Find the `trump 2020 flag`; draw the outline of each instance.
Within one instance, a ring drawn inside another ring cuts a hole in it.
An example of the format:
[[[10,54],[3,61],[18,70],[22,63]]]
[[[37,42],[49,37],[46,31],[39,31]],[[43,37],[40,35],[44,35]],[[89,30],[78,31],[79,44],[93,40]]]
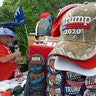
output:
[[[22,6],[19,6],[16,11],[14,15],[13,21],[10,21],[0,22],[0,25],[2,25],[12,29],[15,27],[22,26],[24,25],[24,16],[22,8]]]
[[[13,17],[14,22],[15,22],[19,25],[24,25],[24,16],[22,8],[22,6],[19,6],[16,11],[14,15],[14,19]]]

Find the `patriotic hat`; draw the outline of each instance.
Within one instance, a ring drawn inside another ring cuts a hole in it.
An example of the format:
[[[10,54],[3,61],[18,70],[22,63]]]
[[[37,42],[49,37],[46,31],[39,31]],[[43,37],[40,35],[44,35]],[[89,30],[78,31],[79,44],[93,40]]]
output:
[[[92,2],[88,3],[85,3],[76,7],[71,9],[65,13],[63,17],[61,22],[60,29],[61,34],[60,37],[60,41],[55,48],[51,51],[49,55],[57,55],[61,56],[66,57],[73,62],[79,65],[84,68],[91,69],[96,67],[96,54],[95,56],[96,48],[96,2],[92,3]]]
[[[58,37],[60,34],[60,29],[59,31],[60,23],[64,14],[69,10],[78,6],[79,5],[81,5],[77,3],[75,4],[71,4],[66,6],[61,9],[60,10],[56,18],[55,19],[54,23],[53,24],[51,32],[51,36],[56,37]]]
[[[40,20],[45,18],[49,16],[51,16],[51,14],[47,12],[42,12],[39,17],[39,19],[36,23],[36,26],[38,24]]]
[[[46,18],[47,16],[51,16],[51,14],[47,12],[43,12],[42,14],[41,12],[39,19]]]

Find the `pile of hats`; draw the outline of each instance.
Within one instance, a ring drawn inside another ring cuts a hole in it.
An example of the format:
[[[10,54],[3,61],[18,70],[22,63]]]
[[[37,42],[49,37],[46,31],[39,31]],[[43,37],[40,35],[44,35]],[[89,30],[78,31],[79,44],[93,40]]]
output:
[[[60,41],[50,53],[49,56],[56,56],[54,66],[55,70],[66,71],[66,79],[67,83],[64,88],[64,94],[69,96],[75,96],[77,93],[82,95],[79,96],[87,96],[96,96],[93,94],[96,94],[96,52],[95,54],[96,50],[96,2],[86,2],[83,4],[75,4],[69,5],[63,8],[59,13],[53,25],[51,35],[55,37],[55,36],[59,36],[60,37]],[[85,81],[86,90],[83,89],[82,84],[84,84],[84,81]],[[77,77],[81,79],[79,83],[77,79],[76,79]],[[77,91],[75,90],[76,88],[80,90]],[[73,76],[71,78],[67,76]],[[83,80],[83,82],[81,82],[82,80]],[[77,85],[80,84],[82,85]],[[83,75],[83,79],[82,78]],[[72,75],[69,75],[70,74]],[[75,76],[75,79],[74,77]]]
[[[48,73],[46,75],[46,84],[47,82],[46,87],[46,95],[49,96],[62,96],[63,92],[63,91],[62,87],[63,89],[62,85],[64,81],[64,76],[62,72],[58,70],[55,70],[54,66],[55,60],[55,56],[49,56],[47,62],[46,63],[46,67],[48,71]]]
[[[60,31],[54,30],[51,32],[54,33],[59,34],[58,32],[60,32],[60,37],[60,41],[50,53],[49,56],[52,55],[58,56],[56,58],[55,66],[54,64],[55,69],[59,70],[68,71],[74,72],[80,74],[87,76],[92,76],[96,75],[96,41],[96,2],[89,2],[91,3],[86,2],[83,4],[79,4],[81,5],[76,6],[73,8],[67,7],[67,12],[65,9],[65,12],[60,20],[59,25],[60,29]],[[60,12],[59,15],[57,17],[57,21],[58,21],[59,21],[58,18],[61,14],[62,16],[62,10],[60,15]],[[58,27],[58,22],[57,23],[57,26],[54,28]],[[57,35],[52,35],[55,36]],[[56,22],[55,23],[56,25]]]
[[[45,79],[45,76],[43,70],[44,72],[44,66],[45,64],[44,59],[41,55],[37,54],[33,54],[35,55],[32,55],[28,62],[28,68],[29,70],[27,78],[28,87],[27,92],[27,96],[44,96],[44,85],[45,81],[44,83]]]

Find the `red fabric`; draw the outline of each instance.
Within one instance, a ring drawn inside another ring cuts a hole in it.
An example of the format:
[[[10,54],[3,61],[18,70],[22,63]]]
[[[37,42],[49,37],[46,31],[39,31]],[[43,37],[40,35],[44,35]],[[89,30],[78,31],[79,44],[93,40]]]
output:
[[[51,51],[53,48],[54,47],[49,46],[39,45],[35,45],[31,44],[33,45],[29,45],[28,52],[28,57],[29,59],[32,55],[36,54],[40,54],[44,59],[46,61],[48,57],[48,55]]]
[[[85,24],[81,22],[77,23],[77,22],[73,23],[66,24],[66,29],[88,29],[89,31],[90,27],[90,24],[86,23],[88,24]]]
[[[47,16],[51,16],[51,14],[47,12],[43,12],[45,13],[41,13],[39,19],[46,18]]]
[[[0,80],[5,80],[11,78],[13,75],[13,71],[15,67],[15,63],[14,60],[12,60],[6,63],[1,63],[0,61]],[[11,52],[9,48],[7,46],[0,42],[0,57],[3,57],[9,54],[11,54]]]
[[[85,82],[86,81],[80,82],[73,81],[69,80],[66,80],[69,85],[74,86],[82,86]]]
[[[31,44],[33,45],[29,45],[28,53],[28,57],[29,59],[32,55],[36,54],[40,54],[44,59],[46,61],[48,57],[48,55],[52,50],[54,47],[48,46],[39,45],[35,45]],[[64,56],[60,56],[67,59],[75,63],[76,64],[80,65],[80,66],[88,69],[95,68],[96,66],[96,56],[95,56],[90,59],[82,61],[80,60],[75,60]]]
[[[37,25],[40,20],[49,16],[51,16],[51,14],[47,12],[43,12],[42,14],[41,12],[39,19],[36,23]]]
[[[61,11],[61,13],[60,11],[54,22],[52,28],[51,32],[51,36],[56,37],[60,36],[60,30],[59,29],[62,18],[65,13],[69,10],[78,6],[79,5],[81,4],[70,4],[72,5],[65,6]]]
[[[3,92],[1,96],[12,96],[12,93],[10,92]]]
[[[75,60],[64,56],[60,56],[69,60],[82,67],[87,69],[91,69],[96,67],[96,55],[91,58],[87,60],[82,61],[80,60]]]

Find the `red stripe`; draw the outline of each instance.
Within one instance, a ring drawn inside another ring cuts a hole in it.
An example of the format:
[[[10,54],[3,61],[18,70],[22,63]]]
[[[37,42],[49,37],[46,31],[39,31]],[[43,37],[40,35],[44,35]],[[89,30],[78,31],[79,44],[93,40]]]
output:
[[[74,86],[81,86],[85,83],[83,82],[77,82],[69,80],[66,80],[69,85]]]
[[[88,29],[89,31],[90,27],[90,24],[88,22],[87,24],[81,23],[68,23],[70,24],[66,24],[66,29]]]

